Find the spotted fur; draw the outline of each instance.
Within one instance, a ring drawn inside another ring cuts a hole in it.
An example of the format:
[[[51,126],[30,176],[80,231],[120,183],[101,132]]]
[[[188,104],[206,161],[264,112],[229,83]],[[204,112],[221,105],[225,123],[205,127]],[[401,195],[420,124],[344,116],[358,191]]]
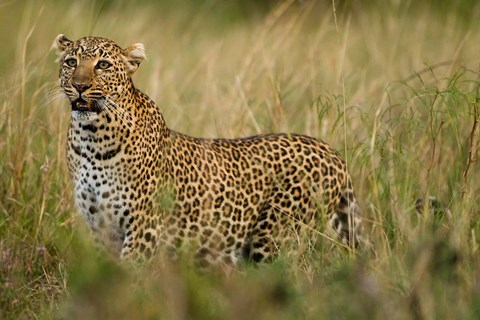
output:
[[[306,235],[308,239],[315,240],[323,221],[331,225],[343,244],[354,247],[361,243],[359,210],[345,162],[329,145],[317,139],[302,135],[286,134],[269,134],[237,139],[200,139],[187,136],[168,129],[157,105],[146,95],[134,87],[131,76],[145,56],[142,44],[136,44],[126,49],[121,48],[112,41],[97,37],[86,37],[73,42],[60,34],[55,41],[60,63],[60,84],[71,102],[72,118],[68,133],[67,155],[68,167],[74,183],[76,204],[96,236],[112,251],[124,258],[150,256],[158,249],[176,253],[179,248],[190,247],[199,261],[215,264],[221,263],[234,264],[240,259],[260,261],[274,257],[282,247]]]

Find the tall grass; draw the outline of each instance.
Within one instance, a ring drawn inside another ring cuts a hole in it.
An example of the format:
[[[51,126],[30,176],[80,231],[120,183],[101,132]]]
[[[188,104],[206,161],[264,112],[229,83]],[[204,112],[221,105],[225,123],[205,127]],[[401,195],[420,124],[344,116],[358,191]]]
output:
[[[480,314],[478,239],[480,230],[478,166],[479,76],[480,28],[477,22],[480,6],[471,1],[455,2],[372,1],[367,5],[355,2],[277,2],[167,1],[160,4],[148,2],[80,1],[71,4],[55,1],[13,1],[0,3],[0,74],[0,300],[0,319],[39,318],[289,319],[298,318],[478,318]],[[49,46],[59,32],[74,39],[91,34],[109,37],[125,47],[135,42],[144,42],[148,57],[134,76],[135,84],[159,103],[169,127],[187,134],[206,137],[236,137],[265,132],[297,132],[319,137],[337,147],[347,160],[377,255],[361,254],[355,257],[321,239],[315,250],[299,256],[285,250],[274,263],[257,267],[247,265],[227,276],[213,271],[204,275],[191,270],[189,263],[172,265],[158,258],[140,270],[133,270],[99,255],[90,242],[84,223],[75,213],[64,153],[66,130],[69,118],[68,103],[54,97],[58,68]],[[437,219],[428,212],[415,214],[415,199],[435,195],[452,213],[452,219]]]

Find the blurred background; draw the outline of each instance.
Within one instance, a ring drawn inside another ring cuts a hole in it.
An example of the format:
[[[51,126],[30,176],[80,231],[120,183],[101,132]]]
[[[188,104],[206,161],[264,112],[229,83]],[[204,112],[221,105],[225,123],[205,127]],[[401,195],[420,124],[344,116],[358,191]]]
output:
[[[293,1],[214,0],[116,1],[32,1],[0,0],[0,231],[0,319],[65,318],[230,319],[361,318],[478,318],[480,314],[478,243],[479,220],[478,141],[479,100],[480,4],[473,0],[443,1]],[[82,220],[75,212],[65,160],[65,138],[70,115],[68,103],[53,93],[58,83],[58,65],[51,44],[60,32],[73,40],[89,35],[108,37],[124,48],[139,41],[145,45],[147,58],[133,76],[135,85],[157,102],[170,128],[193,136],[230,138],[272,132],[293,132],[311,135],[329,142],[346,158],[377,255],[352,254],[335,248],[324,238],[311,253],[299,255],[282,252],[277,262],[257,268],[248,265],[232,275],[198,274],[187,263],[173,266],[158,259],[136,272],[96,253]],[[428,209],[416,214],[415,199],[435,195],[442,213],[448,208],[452,213],[450,220]]]

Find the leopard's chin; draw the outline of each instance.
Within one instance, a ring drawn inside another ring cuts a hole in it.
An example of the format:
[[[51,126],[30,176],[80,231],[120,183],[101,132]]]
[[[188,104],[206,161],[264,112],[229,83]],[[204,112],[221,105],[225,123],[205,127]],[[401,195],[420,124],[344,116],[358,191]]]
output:
[[[99,114],[96,112],[88,111],[84,111],[72,110],[71,116],[73,121],[80,121],[91,122],[95,121],[99,119]]]

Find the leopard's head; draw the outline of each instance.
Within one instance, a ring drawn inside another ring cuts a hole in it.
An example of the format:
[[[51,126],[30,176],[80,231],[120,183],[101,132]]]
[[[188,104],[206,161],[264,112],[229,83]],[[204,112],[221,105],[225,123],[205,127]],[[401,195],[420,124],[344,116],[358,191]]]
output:
[[[117,44],[110,40],[98,37],[85,37],[73,42],[61,34],[56,37],[54,44],[60,64],[60,84],[71,103],[74,118],[80,115],[96,115],[106,108],[114,108],[118,99],[128,90],[133,87],[131,77],[145,57],[143,44],[137,43],[125,49],[120,48]]]

